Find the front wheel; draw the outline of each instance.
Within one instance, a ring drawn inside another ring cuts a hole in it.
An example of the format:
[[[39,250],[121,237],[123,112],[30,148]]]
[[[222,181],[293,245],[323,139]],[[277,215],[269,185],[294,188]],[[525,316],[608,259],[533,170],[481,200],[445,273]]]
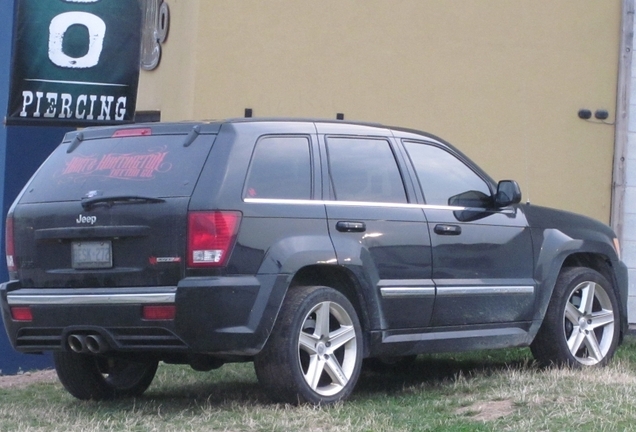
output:
[[[360,325],[354,308],[345,296],[332,288],[324,287],[297,287],[289,290],[271,334],[263,350],[256,356],[254,364],[258,379],[273,399],[290,403],[330,404],[347,398],[353,390],[359,376],[362,362],[362,339]]]
[[[612,357],[617,347],[620,333],[618,301],[612,285],[599,273],[589,268],[571,268],[565,270],[559,275],[552,298],[542,325],[535,339],[531,345],[531,349],[535,358],[544,364],[552,364],[567,365],[575,367],[597,365],[605,365]]]
[[[111,357],[104,357],[68,352],[54,352],[53,356],[55,367],[59,380],[70,394],[81,400],[101,400],[127,396],[139,396],[149,387],[156,373],[158,362],[154,361],[135,361]]]

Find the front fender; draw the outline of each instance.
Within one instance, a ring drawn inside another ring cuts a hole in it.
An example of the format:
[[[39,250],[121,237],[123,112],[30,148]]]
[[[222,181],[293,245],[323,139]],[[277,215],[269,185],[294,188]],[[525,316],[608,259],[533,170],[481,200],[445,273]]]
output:
[[[538,286],[534,320],[529,334],[534,337],[542,322],[550,302],[558,276],[566,260],[574,254],[585,254],[592,255],[615,262],[620,263],[610,240],[601,233],[587,233],[586,239],[574,238],[558,229],[535,229],[533,233],[536,255],[535,260],[536,264],[534,276]],[[622,310],[624,302],[622,285],[627,283],[618,283],[619,292],[617,293]],[[622,278],[615,275],[614,284]]]

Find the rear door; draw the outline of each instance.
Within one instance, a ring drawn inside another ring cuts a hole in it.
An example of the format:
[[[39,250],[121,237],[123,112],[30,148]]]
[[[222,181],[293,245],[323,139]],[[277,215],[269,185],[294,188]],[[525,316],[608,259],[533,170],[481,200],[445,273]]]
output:
[[[426,201],[425,209],[433,251],[433,278],[437,288],[437,293],[432,321],[433,326],[450,326],[531,321],[534,302],[535,286],[533,278],[533,258],[530,232],[524,214],[514,206],[498,209],[493,208],[492,192],[488,182],[458,154],[447,148],[432,142],[404,141],[404,145],[412,162]]]
[[[15,260],[23,287],[110,287],[175,285],[183,275],[186,231],[186,215],[189,199],[216,135],[201,134],[194,140],[187,138],[186,130],[168,135],[155,133],[149,128],[139,129],[125,129],[119,132],[87,131],[72,142],[60,145],[43,165],[26,188],[10,215],[13,219],[15,242]]]
[[[327,193],[326,207],[330,234],[336,251],[338,264],[351,270],[372,292],[370,301],[379,301],[382,313],[380,324],[381,329],[412,329],[427,327],[430,320],[434,298],[434,288],[431,278],[431,260],[430,241],[424,216],[419,206],[410,204],[409,197],[414,193],[407,188],[398,164],[399,154],[395,151],[393,139],[374,128],[357,135],[348,135],[336,125],[326,125],[318,124],[319,134],[328,165],[323,172],[326,180],[324,187]]]

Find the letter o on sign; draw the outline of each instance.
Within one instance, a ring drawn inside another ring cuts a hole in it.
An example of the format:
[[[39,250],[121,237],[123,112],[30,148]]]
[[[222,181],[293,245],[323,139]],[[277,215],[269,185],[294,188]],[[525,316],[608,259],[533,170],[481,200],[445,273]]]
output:
[[[104,21],[96,15],[84,12],[67,12],[58,15],[53,18],[49,27],[49,58],[57,66],[68,68],[89,68],[97,65],[102,51],[106,28]],[[88,46],[88,52],[82,57],[76,58],[66,55],[63,51],[63,40],[66,32],[72,25],[84,25],[88,30],[89,35]]]

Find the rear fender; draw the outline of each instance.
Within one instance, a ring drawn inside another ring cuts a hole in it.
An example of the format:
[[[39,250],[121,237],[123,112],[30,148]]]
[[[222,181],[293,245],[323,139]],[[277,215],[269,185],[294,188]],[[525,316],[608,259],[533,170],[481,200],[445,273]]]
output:
[[[339,262],[333,247],[331,240],[328,236],[295,236],[283,239],[272,246],[267,252],[259,270],[259,274],[270,274],[287,275],[287,283],[282,286],[274,287],[274,290],[284,290],[284,292],[272,292],[269,299],[276,299],[277,304],[276,313],[277,317],[287,290],[292,283],[323,285],[341,289],[345,295],[349,297],[356,307],[366,329],[380,328],[383,320],[380,311],[379,299],[372,288],[377,285],[377,270],[368,267],[373,265],[368,251],[361,247],[360,242],[351,242],[349,251],[352,258],[346,262]]]
[[[266,253],[257,274],[285,274],[292,275],[296,273],[299,269],[308,265],[323,264],[336,264],[337,260],[334,248],[328,236],[308,235],[304,236],[295,236],[282,239],[271,246]]]

